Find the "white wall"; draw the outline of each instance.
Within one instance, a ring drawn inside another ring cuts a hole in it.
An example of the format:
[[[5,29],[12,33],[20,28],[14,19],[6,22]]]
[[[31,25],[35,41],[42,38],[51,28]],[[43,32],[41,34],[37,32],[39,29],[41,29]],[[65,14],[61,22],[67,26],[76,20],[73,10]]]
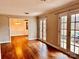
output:
[[[0,43],[3,43],[10,42],[10,38],[9,27],[9,20],[7,16],[1,16],[0,14]]]
[[[9,19],[10,25],[10,36],[17,36],[24,35],[28,35],[28,30],[26,28],[26,21],[23,21],[26,19],[16,18],[11,18]]]
[[[36,17],[28,17],[28,22],[29,20],[28,24],[29,30],[29,40],[32,40],[37,39],[37,22]]]

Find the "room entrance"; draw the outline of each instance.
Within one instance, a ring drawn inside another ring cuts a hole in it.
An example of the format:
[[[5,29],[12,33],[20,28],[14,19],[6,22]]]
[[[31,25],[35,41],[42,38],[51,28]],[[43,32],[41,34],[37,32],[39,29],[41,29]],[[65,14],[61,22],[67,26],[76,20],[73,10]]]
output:
[[[27,20],[20,18],[10,18],[9,21],[10,26],[9,24],[10,28],[10,36],[13,37],[17,37],[15,38],[20,37],[26,37],[24,38],[28,39],[28,20]]]

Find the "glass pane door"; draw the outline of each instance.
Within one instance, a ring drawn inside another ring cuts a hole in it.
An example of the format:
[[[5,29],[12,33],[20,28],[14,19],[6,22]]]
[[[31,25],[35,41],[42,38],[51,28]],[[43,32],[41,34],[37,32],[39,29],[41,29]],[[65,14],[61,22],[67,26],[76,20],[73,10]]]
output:
[[[77,54],[79,54],[79,14],[75,14],[71,15],[71,38],[70,49],[71,51]]]
[[[45,40],[46,40],[46,18],[42,19],[44,20],[40,20],[40,39]]]
[[[40,27],[40,39],[42,39],[43,35],[42,33],[43,29],[42,27],[43,23],[42,25],[43,21],[41,19],[40,21],[40,25],[39,23]]]
[[[46,40],[46,20],[47,19],[43,20],[43,40]]]
[[[60,34],[61,32],[60,39],[60,46],[65,49],[66,49],[67,43],[67,16],[62,16],[60,20],[61,22],[61,27]]]

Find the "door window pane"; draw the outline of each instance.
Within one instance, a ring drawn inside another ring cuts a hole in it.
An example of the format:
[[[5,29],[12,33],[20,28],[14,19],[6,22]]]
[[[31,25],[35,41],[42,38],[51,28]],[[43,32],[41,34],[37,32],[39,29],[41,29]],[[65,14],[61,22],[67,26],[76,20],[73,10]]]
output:
[[[64,47],[66,50],[66,43],[64,43]]]
[[[71,38],[71,45],[74,45],[74,38]]]
[[[76,30],[79,30],[79,23],[76,23]]]
[[[64,33],[62,29],[61,31],[61,35],[65,34]]]
[[[72,15],[71,16],[71,22],[75,22],[75,14],[74,14]]]
[[[79,43],[79,31],[76,31],[75,39],[75,43],[78,47]]]
[[[64,34],[62,34],[66,36],[67,34],[67,30],[63,30],[63,31]]]
[[[63,23],[63,29],[67,29],[67,23]]]
[[[61,29],[65,29],[63,30],[67,29],[67,24],[65,23],[61,23]]]
[[[67,37],[67,16],[62,16],[61,19],[61,32],[60,30],[61,34],[60,39],[61,43],[60,41],[60,46],[65,49],[66,49],[66,47],[67,43],[66,45],[67,39],[66,41]]]
[[[76,14],[76,21],[78,21],[79,23],[79,14]]]
[[[61,29],[63,29],[64,25],[63,27],[63,23],[61,23]]]
[[[62,16],[61,18],[61,22],[67,22],[67,16]]]
[[[71,30],[71,38],[74,38],[75,37],[74,32],[75,34],[74,30]]]
[[[42,39],[42,20],[40,20],[40,25],[39,23],[40,27],[40,39]]]
[[[71,29],[74,29],[75,27],[75,23],[71,23]]]
[[[75,53],[78,54],[79,54],[79,47],[76,47],[75,45]]]
[[[62,41],[66,40],[66,36],[62,35],[61,38],[62,39],[64,40]]]
[[[76,31],[76,36],[79,40],[79,31]]]
[[[46,17],[43,21],[43,40],[46,40]]]
[[[74,45],[71,45],[71,51],[74,52],[75,48],[74,49]]]
[[[61,42],[61,46],[63,49],[64,45],[63,41],[61,41]]]

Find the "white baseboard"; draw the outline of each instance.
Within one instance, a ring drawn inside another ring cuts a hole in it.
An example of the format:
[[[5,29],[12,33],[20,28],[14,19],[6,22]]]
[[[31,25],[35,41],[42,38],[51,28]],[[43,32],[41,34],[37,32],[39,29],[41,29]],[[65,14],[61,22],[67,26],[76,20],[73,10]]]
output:
[[[11,41],[3,41],[5,42],[0,42],[0,44],[7,43],[11,43]]]

